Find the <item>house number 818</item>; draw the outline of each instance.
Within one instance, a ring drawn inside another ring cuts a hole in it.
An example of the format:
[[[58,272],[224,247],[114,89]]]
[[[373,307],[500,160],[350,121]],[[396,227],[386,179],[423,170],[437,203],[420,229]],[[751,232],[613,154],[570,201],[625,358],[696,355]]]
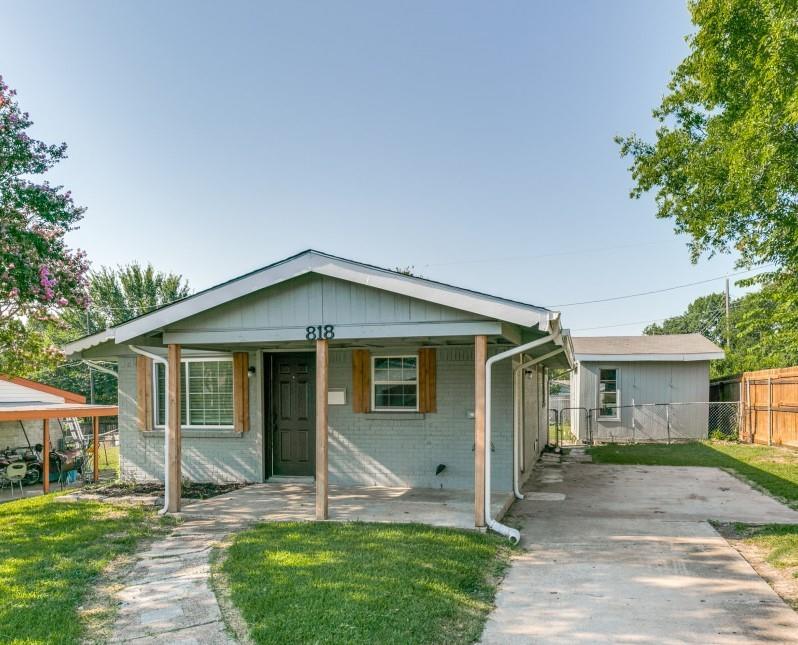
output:
[[[316,326],[310,326],[306,327],[306,340],[334,339],[334,325],[320,325]]]

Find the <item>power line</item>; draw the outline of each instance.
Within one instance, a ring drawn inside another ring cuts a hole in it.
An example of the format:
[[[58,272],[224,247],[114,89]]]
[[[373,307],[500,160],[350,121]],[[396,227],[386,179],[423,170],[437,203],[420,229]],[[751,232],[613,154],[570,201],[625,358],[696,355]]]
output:
[[[577,328],[570,330],[575,332],[631,326],[633,325],[657,323],[682,316],[683,313],[653,319],[634,321],[582,328]],[[709,309],[710,315],[710,322],[703,327],[698,333],[703,333],[709,329],[712,325],[716,323],[725,312],[725,302],[714,309]],[[730,309],[733,309],[743,303],[738,300],[730,302]]]
[[[763,267],[756,268],[724,275],[704,280],[659,289],[600,299],[585,301],[552,305],[548,305],[547,308],[555,309],[565,307],[599,303],[608,302],[637,297],[656,294],[708,283],[727,278],[757,271]]]
[[[669,240],[667,241],[657,241],[639,242],[613,246],[602,246],[532,255],[516,256],[509,256],[498,258],[486,258],[422,264],[419,268],[451,266],[455,265],[493,263],[507,262],[529,260],[551,257],[578,255],[597,252],[604,252],[610,250],[618,250],[634,248],[645,246],[656,246],[673,244],[680,241],[676,240]]]

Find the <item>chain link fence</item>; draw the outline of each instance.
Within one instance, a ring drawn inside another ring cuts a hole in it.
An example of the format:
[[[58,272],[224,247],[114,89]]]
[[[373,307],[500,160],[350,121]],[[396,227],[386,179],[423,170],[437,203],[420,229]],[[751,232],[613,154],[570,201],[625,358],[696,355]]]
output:
[[[558,410],[550,410],[550,442],[559,445],[567,443],[671,443],[712,439],[739,440],[741,424],[741,407],[739,402],[675,402],[626,405],[614,407],[608,416],[606,408],[565,408]]]

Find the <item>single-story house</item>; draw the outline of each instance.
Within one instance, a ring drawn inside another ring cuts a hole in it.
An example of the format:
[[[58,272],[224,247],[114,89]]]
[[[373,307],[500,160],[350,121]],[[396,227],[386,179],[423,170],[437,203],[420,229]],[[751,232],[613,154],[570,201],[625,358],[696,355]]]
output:
[[[724,358],[723,350],[700,334],[676,334],[670,335],[591,337],[573,337],[573,345],[576,365],[571,375],[571,432],[581,441],[611,442],[706,438],[708,429],[709,393],[709,361]]]
[[[166,480],[167,511],[179,510],[179,480],[264,482],[292,478],[316,478],[317,517],[326,518],[327,485],[444,488],[474,491],[476,525],[485,526],[485,491],[516,491],[547,442],[547,369],[571,366],[571,344],[554,311],[309,250],[213,287],[64,347],[68,356],[86,360],[99,359],[117,362],[121,474],[129,480]]]

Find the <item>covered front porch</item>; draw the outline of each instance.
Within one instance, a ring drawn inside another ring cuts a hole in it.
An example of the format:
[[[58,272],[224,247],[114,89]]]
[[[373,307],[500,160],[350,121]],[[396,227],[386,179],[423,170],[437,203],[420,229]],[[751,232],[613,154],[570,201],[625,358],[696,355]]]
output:
[[[470,529],[474,527],[474,507],[473,492],[462,490],[447,490],[420,488],[346,487],[330,485],[328,493],[328,519],[332,521],[348,521],[405,523],[412,522],[444,527]],[[204,520],[216,530],[264,521],[311,521],[315,519],[316,492],[314,482],[268,482],[248,486],[210,499],[185,501],[181,515],[186,519],[199,521]],[[513,501],[512,493],[493,493],[491,501],[492,516],[500,519]]]

